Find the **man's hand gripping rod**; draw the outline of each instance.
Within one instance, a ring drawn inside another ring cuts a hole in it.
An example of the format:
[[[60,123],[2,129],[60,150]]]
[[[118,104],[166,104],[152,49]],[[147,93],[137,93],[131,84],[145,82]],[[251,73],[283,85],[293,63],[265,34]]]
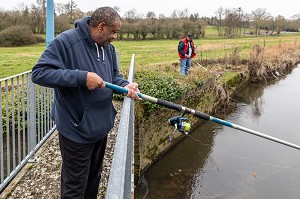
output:
[[[223,120],[217,118],[201,112],[196,110],[185,107],[175,103],[150,96],[145,94],[139,93],[137,93],[138,97],[156,104],[181,112],[185,114],[186,113],[190,114],[198,118],[205,120],[209,120],[219,124],[249,133],[278,143],[294,148],[300,150],[300,146],[268,135],[249,129],[227,121]],[[126,88],[122,87],[106,82],[104,82],[106,87],[125,94],[128,94],[128,90]]]

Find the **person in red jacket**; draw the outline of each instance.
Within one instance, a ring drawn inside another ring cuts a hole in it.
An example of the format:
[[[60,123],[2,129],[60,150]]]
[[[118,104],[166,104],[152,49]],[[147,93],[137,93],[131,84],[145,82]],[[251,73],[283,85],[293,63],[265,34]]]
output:
[[[187,34],[185,38],[180,41],[178,45],[178,54],[180,58],[180,75],[184,75],[186,76],[188,75],[191,64],[192,58],[196,55],[195,50],[194,44],[192,40],[193,39],[193,35],[189,34]]]

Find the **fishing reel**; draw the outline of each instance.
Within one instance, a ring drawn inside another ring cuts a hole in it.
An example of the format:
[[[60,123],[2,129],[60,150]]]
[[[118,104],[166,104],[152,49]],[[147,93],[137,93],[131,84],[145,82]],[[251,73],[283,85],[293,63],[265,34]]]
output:
[[[174,126],[174,130],[172,134],[169,137],[169,141],[172,141],[172,138],[176,131],[178,131],[186,135],[190,132],[191,127],[191,123],[189,119],[188,118],[184,118],[183,115],[181,116],[176,116],[169,119],[168,120],[169,125]]]

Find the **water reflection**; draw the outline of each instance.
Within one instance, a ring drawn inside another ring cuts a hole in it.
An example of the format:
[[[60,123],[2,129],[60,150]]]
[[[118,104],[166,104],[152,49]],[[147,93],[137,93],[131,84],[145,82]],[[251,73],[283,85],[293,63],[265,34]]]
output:
[[[299,198],[300,192],[300,161],[299,157],[300,151],[233,129],[210,122],[197,127],[191,134],[192,137],[185,138],[144,174],[148,186],[138,186],[135,190],[136,199],[143,198],[147,192],[146,198],[196,198],[205,199],[228,198],[251,199],[255,198],[290,199]],[[237,95],[238,104],[236,110],[224,119],[245,127],[300,145],[300,120],[300,95],[298,86],[300,82],[300,69],[296,68],[287,78],[272,85],[253,85],[245,89]]]
[[[203,167],[207,162],[212,149],[213,144],[214,140],[213,125],[209,123],[204,124],[204,130],[201,130],[201,133],[197,134],[193,139],[198,139],[202,141],[205,145],[198,143],[198,144],[187,142],[184,140],[175,146],[171,153],[167,153],[164,157],[153,165],[148,171],[145,176],[148,186],[150,192],[148,194],[146,198],[187,198],[191,193],[187,192],[193,184],[193,180],[194,176],[198,174],[199,169],[203,168]],[[147,188],[144,184],[144,187],[140,186],[135,189],[136,198],[142,198],[142,195],[146,193]],[[199,172],[205,172],[204,170]],[[151,191],[155,189],[155,192]]]

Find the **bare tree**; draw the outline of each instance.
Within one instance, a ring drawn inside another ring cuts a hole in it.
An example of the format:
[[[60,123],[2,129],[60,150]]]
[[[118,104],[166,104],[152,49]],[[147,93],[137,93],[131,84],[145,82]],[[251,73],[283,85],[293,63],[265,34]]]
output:
[[[250,22],[251,18],[250,14],[246,13],[244,13],[241,20],[242,20],[242,26],[244,30],[243,33],[244,31],[244,37],[246,32],[246,31],[247,30],[245,29],[250,27]]]
[[[45,16],[43,16],[43,12],[40,6],[33,4],[31,6],[31,11],[32,27],[33,33],[37,33],[41,34],[44,33],[45,23]]]
[[[127,39],[129,39],[130,35],[130,33],[133,33],[133,26],[136,19],[136,10],[134,9],[132,9],[128,11],[124,14],[125,23],[123,23],[123,28],[122,28],[127,34]]]
[[[224,20],[225,31],[225,35],[230,37],[235,36],[241,36],[242,26],[243,28],[244,22],[243,24],[244,14],[241,7],[237,7],[239,8],[227,9],[225,9]]]
[[[79,19],[77,18],[81,18],[83,14],[78,7],[78,5],[73,1],[75,0],[70,0],[70,2],[66,4],[65,5],[67,13],[68,13],[69,21],[70,24],[74,24],[75,21]]]
[[[265,8],[259,8],[253,11],[252,12],[252,17],[253,23],[255,30],[255,35],[259,35],[259,30],[263,22],[269,18],[270,16],[270,15]]]
[[[221,36],[223,35],[222,30],[223,23],[222,22],[222,18],[224,13],[223,12],[223,8],[221,7],[219,8],[215,11],[215,12],[217,20],[217,25],[218,35]]]
[[[296,14],[292,16],[292,20],[290,22],[290,29],[293,29],[293,31],[299,31],[300,23],[300,13],[298,14]]]
[[[145,40],[149,32],[149,26],[146,20],[140,20],[137,24],[138,28],[139,26],[139,30],[138,33],[139,31],[141,35],[143,40]]]
[[[237,26],[236,22],[237,20],[237,16],[235,12],[233,11],[235,10],[229,9],[225,9],[224,25],[225,29],[225,34],[227,37],[231,37],[235,35],[235,27]]]
[[[279,14],[276,18],[275,16],[275,25],[276,29],[275,30],[277,35],[281,34],[280,33],[284,28],[286,24],[286,21],[284,17],[280,15]]]

